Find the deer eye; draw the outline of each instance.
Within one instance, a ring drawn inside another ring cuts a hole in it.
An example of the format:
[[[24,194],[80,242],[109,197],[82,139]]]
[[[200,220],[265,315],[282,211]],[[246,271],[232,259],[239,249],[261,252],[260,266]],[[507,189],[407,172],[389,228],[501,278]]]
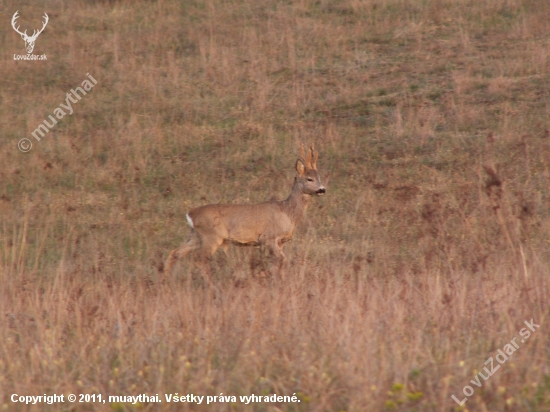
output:
[[[315,180],[312,178],[308,178],[306,179],[310,182],[313,182]]]

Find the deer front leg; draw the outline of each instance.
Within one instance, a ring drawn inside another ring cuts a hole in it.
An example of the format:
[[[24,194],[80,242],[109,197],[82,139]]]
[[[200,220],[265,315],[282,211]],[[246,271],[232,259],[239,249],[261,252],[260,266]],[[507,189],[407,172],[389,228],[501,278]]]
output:
[[[274,239],[264,243],[270,252],[272,256],[273,262],[271,266],[269,271],[271,274],[278,273],[280,277],[284,280],[285,278],[285,268],[287,259],[283,251],[283,243],[278,239]]]
[[[212,281],[210,276],[210,272],[212,272],[211,258],[206,256],[200,256],[196,261],[196,265],[198,268],[203,278],[208,286],[214,287],[214,285]]]

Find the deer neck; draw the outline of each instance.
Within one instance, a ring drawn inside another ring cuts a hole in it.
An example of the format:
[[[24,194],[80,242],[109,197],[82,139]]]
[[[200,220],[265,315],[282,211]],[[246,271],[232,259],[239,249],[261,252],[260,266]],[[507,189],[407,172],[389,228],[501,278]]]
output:
[[[292,190],[289,196],[286,200],[282,201],[282,208],[284,212],[288,215],[295,225],[299,222],[305,213],[309,202],[311,198],[311,195],[303,194],[300,189],[297,179],[296,179],[292,188]]]

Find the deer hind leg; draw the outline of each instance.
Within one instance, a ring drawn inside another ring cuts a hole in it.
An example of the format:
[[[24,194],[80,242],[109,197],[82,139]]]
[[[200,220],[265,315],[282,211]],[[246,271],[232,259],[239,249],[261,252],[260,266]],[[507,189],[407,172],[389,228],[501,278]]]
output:
[[[200,248],[202,243],[200,237],[195,230],[193,231],[188,241],[183,244],[178,248],[171,251],[166,261],[165,266],[165,273],[169,275],[171,272],[173,266],[179,258],[183,257],[195,250]]]

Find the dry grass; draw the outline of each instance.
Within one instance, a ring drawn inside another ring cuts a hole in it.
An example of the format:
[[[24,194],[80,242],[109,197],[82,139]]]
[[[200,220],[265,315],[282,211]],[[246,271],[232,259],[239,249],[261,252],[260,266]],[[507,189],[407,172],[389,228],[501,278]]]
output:
[[[273,2],[261,1],[8,1],[0,4],[5,31],[1,41],[0,131],[0,373],[0,403],[7,411],[28,409],[10,402],[10,394],[83,393],[110,395],[189,393],[204,395],[299,394],[300,404],[140,405],[145,410],[372,411],[460,411],[453,400],[483,366],[484,361],[518,334],[525,320],[533,319],[542,326],[462,407],[471,411],[550,411],[549,329],[550,275],[550,182],[549,169],[550,3],[532,0],[423,1],[365,0]],[[321,176],[330,176],[327,196],[314,200],[293,241],[285,248],[291,262],[287,282],[256,277],[263,260],[256,249],[232,248],[229,258],[216,254],[213,264],[219,293],[206,286],[190,260],[173,277],[164,278],[162,260],[188,235],[185,214],[190,207],[208,203],[258,201],[288,195],[299,141],[317,143]],[[65,93],[80,84],[88,71],[99,83],[26,156],[15,146],[64,100]],[[6,23],[18,8],[23,29],[48,12],[51,22],[37,40],[35,54],[47,53],[47,62],[14,62],[12,55],[24,53],[22,40]],[[33,410],[135,410],[130,404],[36,406]]]

